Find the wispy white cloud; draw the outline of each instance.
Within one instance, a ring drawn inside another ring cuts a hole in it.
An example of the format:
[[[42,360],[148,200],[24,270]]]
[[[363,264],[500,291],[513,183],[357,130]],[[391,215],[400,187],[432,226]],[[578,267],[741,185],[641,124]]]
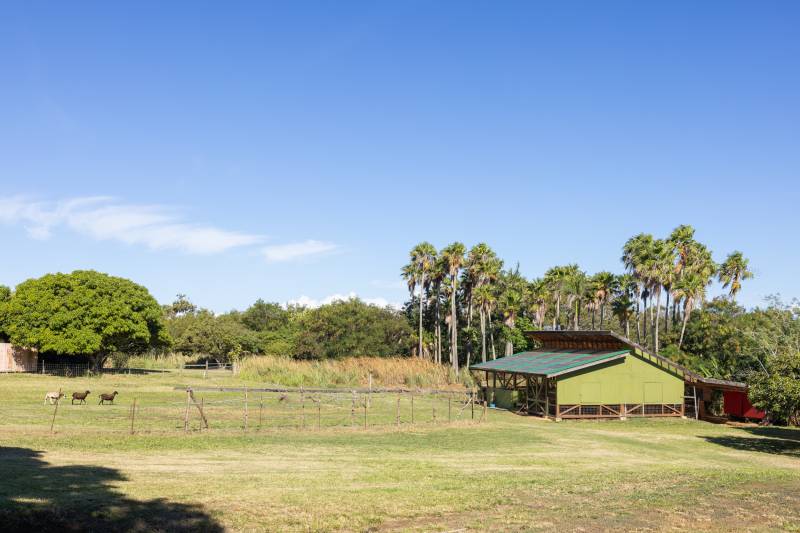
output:
[[[359,298],[358,294],[352,291],[345,295],[337,293],[325,297],[321,299],[316,299],[303,295],[296,299],[290,300],[286,303],[289,305],[298,305],[311,308],[314,308],[332,303],[336,301],[346,301],[355,298]],[[394,302],[390,302],[384,298],[378,297],[376,298],[360,298],[363,302],[381,307],[391,307],[397,309],[402,309],[402,304]]]
[[[143,245],[154,250],[173,249],[192,254],[210,254],[222,252],[232,248],[256,244],[264,240],[261,236],[219,229],[213,226],[187,223],[177,208],[157,205],[140,205],[120,203],[111,198],[102,196],[75,198],[52,202],[33,201],[24,197],[0,198],[0,223],[22,225],[32,238],[43,240],[51,237],[54,230],[63,227],[96,240],[114,240],[126,243]]]
[[[302,242],[268,246],[261,249],[261,251],[265,259],[269,262],[284,262],[317,255],[333,252],[339,248],[335,243],[313,240],[307,240]]]

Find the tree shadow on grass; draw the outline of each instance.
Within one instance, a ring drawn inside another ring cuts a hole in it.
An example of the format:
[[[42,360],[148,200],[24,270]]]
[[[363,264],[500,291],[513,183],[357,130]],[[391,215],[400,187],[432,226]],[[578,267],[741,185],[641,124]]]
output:
[[[197,505],[171,502],[162,498],[142,501],[130,499],[117,490],[113,485],[126,479],[119,471],[111,468],[81,465],[71,466],[53,466],[42,459],[42,452],[26,448],[0,447],[0,529],[6,532],[11,531],[191,531],[220,532],[224,529]]]
[[[708,442],[740,450],[751,451],[796,457],[800,457],[800,429],[773,427],[755,427],[751,428],[741,428],[741,431],[753,436],[706,436],[702,437]]]

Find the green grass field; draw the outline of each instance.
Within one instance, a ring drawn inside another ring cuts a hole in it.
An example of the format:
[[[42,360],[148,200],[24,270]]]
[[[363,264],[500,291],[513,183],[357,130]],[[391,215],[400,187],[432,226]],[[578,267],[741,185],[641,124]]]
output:
[[[434,424],[431,413],[412,427],[405,418],[399,430],[393,423],[392,395],[375,408],[376,426],[347,428],[349,414],[343,413],[344,427],[254,426],[245,434],[238,406],[230,409],[230,420],[209,414],[212,430],[200,432],[196,417],[190,432],[184,434],[181,423],[183,394],[172,387],[191,385],[243,385],[236,378],[220,374],[203,381],[199,375],[160,374],[69,379],[35,375],[0,375],[0,520],[4,531],[34,528],[41,530],[165,530],[427,531],[480,530],[800,530],[800,429],[729,427],[685,420],[643,420],[555,423],[493,410],[481,424],[466,418],[447,424],[441,416]],[[132,437],[126,431],[130,402],[134,398],[153,409],[173,408],[159,427],[145,427]],[[53,435],[49,433],[53,407],[41,405],[45,391],[62,389],[93,391],[87,406],[60,405]],[[98,392],[119,390],[117,406],[96,406]],[[297,411],[289,411],[289,419],[297,424]],[[433,401],[419,411],[432,411]]]

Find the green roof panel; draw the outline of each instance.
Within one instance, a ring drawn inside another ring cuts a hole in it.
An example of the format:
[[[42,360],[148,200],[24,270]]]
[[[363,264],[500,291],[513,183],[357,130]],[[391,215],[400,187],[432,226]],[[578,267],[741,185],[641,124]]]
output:
[[[551,349],[542,351],[523,352],[506,357],[469,366],[471,370],[482,370],[500,372],[541,375],[550,377],[624,357],[631,351],[627,349],[614,351],[607,350],[568,349],[556,350]]]

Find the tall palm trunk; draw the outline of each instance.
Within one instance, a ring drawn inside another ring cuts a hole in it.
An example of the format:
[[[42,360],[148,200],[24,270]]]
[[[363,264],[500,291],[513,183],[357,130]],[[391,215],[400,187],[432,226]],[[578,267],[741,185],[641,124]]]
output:
[[[660,308],[660,304],[661,290],[659,287],[656,292],[655,315],[655,320],[653,333],[654,345],[654,352],[658,355],[659,349],[659,340]]]
[[[493,333],[492,318],[491,309],[488,312],[488,324],[490,335],[490,343],[492,354],[492,360],[496,359],[496,353]]]
[[[679,339],[679,343],[678,347],[681,348],[684,337],[685,330],[688,320],[691,309],[691,300],[687,298],[685,305],[683,313],[683,318],[680,337]]]
[[[418,355],[421,359],[423,356],[423,324],[424,304],[424,300],[423,295],[425,279],[423,274],[419,292],[419,348]]]
[[[481,351],[482,358],[482,362],[486,362],[486,319],[485,310],[481,307],[479,311],[481,332],[482,344],[482,353]]]
[[[556,291],[556,310],[555,315],[553,321],[553,329],[556,329],[560,318],[560,293]]]
[[[640,310],[640,306],[637,298],[635,316],[636,321],[637,339],[638,344],[642,345],[642,340],[640,322],[640,317],[641,315]]]
[[[436,310],[435,309],[436,317],[436,325],[437,347],[437,363],[440,364],[442,363],[442,346],[441,323],[441,318],[440,303],[439,292],[437,289]]]
[[[665,333],[669,334],[669,306],[670,292],[669,288],[665,287],[666,299],[665,307],[664,312],[664,329]]]
[[[595,330],[595,323],[596,309],[594,305],[592,307],[591,324],[592,322],[592,330]]]
[[[605,299],[602,299],[600,303],[600,328],[602,331],[604,324],[604,315],[605,303]]]
[[[453,369],[457,374],[459,369],[457,345],[457,327],[456,304],[456,276],[452,275],[452,282],[451,307],[451,360]]]

